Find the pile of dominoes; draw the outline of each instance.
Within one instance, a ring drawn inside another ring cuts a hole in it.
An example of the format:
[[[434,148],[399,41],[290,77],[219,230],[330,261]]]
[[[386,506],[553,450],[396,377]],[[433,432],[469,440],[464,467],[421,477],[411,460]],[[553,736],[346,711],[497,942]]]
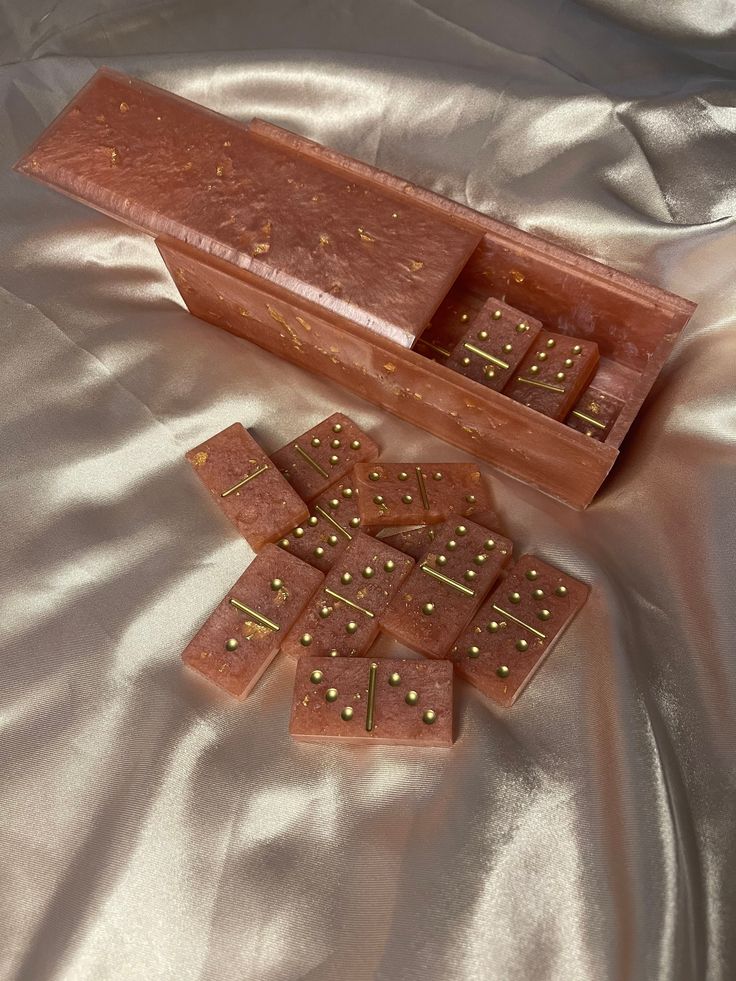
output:
[[[451,746],[453,741],[453,677],[457,674],[502,706],[512,705],[587,597],[589,588],[530,554],[512,561],[513,543],[493,529],[499,524],[489,491],[473,463],[378,463],[379,446],[348,417],[337,412],[269,457],[241,424],[235,423],[185,454],[213,499],[258,554],[183,651],[184,663],[234,697],[246,698],[280,650],[297,659],[290,729],[293,738],[317,740],[369,740],[391,744]],[[382,630],[427,660],[371,658],[371,647]]]

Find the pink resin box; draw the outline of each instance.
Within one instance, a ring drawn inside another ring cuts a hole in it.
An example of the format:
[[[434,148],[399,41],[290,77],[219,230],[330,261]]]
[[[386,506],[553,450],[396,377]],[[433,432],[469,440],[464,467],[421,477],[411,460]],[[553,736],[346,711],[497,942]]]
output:
[[[260,120],[243,125],[142,82],[102,68],[17,164],[17,169],[158,238],[160,251],[191,313],[333,381],[569,505],[582,508],[590,503],[619,455],[619,447],[694,307],[689,301],[487,217],[429,191]],[[600,359],[589,389],[566,418],[554,419],[447,366],[447,337],[455,344],[491,298],[541,323],[545,330],[597,345]],[[604,406],[605,421],[595,418]]]

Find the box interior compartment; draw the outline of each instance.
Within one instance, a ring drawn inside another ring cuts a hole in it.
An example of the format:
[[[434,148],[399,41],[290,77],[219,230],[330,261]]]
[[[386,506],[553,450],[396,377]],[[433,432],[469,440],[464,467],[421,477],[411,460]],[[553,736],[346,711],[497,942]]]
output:
[[[316,155],[333,166],[374,180],[456,220],[470,222],[482,235],[480,242],[440,303],[426,329],[420,333],[413,349],[441,364],[446,359],[426,342],[447,350],[447,341],[455,342],[468,326],[460,323],[457,314],[464,311],[472,315],[492,296],[541,321],[546,329],[597,343],[602,361],[590,384],[623,405],[613,427],[602,442],[612,448],[618,448],[680,333],[696,306],[690,301],[488,217],[438,195],[257,118],[250,125],[251,131],[305,155]],[[472,388],[486,392],[486,387],[467,379]],[[589,437],[572,430],[580,440],[590,442]],[[570,430],[563,422],[553,422]]]

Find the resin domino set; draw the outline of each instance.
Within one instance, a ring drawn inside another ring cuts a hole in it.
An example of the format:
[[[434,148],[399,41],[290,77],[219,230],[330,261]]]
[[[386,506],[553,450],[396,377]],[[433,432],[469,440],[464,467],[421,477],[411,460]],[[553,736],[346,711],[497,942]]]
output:
[[[695,304],[259,119],[244,125],[139,80],[101,68],[15,166],[18,171],[155,237],[162,258],[190,313],[348,390],[574,508],[587,508],[619,455],[619,449]],[[514,560],[480,471],[472,464],[379,461],[379,446],[351,420],[338,412],[268,456],[239,422],[185,454],[213,501],[258,554],[184,650],[184,663],[232,695],[245,698],[280,650],[297,659],[291,733],[303,739],[356,739],[419,745],[451,745],[453,677],[461,677],[503,707],[514,703],[586,599],[589,588],[530,554]],[[373,644],[382,632],[423,656],[425,660],[372,659]]]
[[[589,588],[530,555],[512,564],[513,543],[500,533],[491,495],[477,467],[462,463],[379,463],[379,446],[349,418],[337,412],[269,456],[237,422],[186,453],[186,457],[219,509],[259,553],[183,651],[184,663],[233,696],[245,698],[279,651],[297,660],[290,733],[297,739],[353,740],[432,746],[452,745],[453,678],[456,673],[500,705],[511,706],[586,598]],[[428,661],[371,659],[371,648],[381,631],[425,657]]]

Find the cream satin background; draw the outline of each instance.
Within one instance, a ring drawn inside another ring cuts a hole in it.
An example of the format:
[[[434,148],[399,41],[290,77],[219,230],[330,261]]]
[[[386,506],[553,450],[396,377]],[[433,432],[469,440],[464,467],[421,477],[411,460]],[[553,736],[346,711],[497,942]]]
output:
[[[736,887],[734,610],[735,318],[736,9],[720,2],[496,0],[492,2],[184,2],[6,0],[0,4],[0,261],[1,579],[0,975],[4,981],[370,981],[726,981],[736,975]],[[249,548],[213,509],[183,459],[185,449],[238,418],[272,449],[337,408],[357,417],[395,458],[463,459],[461,453],[186,313],[151,241],[10,172],[10,165],[88,77],[104,62],[243,120],[257,114],[694,299],[700,304],[595,505],[580,515],[507,480],[492,478],[505,526],[514,540],[593,584],[592,599],[518,705],[507,713],[459,685],[457,742],[451,753],[292,744],[286,732],[293,666],[278,661],[246,704],[231,703],[184,676],[178,652],[251,558]]]

